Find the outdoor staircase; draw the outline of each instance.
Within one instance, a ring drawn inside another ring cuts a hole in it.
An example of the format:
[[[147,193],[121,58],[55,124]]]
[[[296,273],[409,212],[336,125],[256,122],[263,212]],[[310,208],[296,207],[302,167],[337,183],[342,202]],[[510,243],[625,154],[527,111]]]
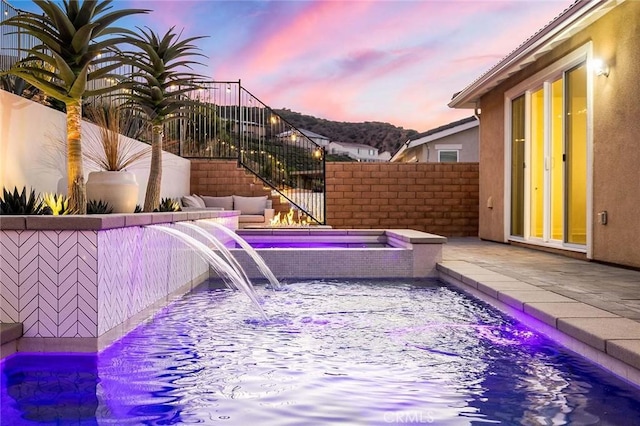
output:
[[[179,148],[177,154],[193,161],[205,160],[234,160],[234,168],[240,166],[254,177],[244,181],[235,175],[235,180],[227,176],[218,176],[219,181],[232,186],[225,188],[212,187],[198,188],[204,194],[234,194],[279,193],[282,203],[273,198],[277,213],[281,207],[288,212],[289,205],[313,222],[325,224],[325,150],[243,87],[240,82],[214,82],[209,83],[193,95],[196,105],[184,117],[172,121],[165,126],[165,136],[168,142],[175,142]],[[226,172],[230,172],[229,167],[222,167]]]
[[[260,179],[243,167],[237,165],[237,161],[229,160],[215,160],[191,159],[191,193],[210,196],[227,196],[231,195],[248,196],[268,196],[276,213],[286,214],[292,206],[288,201],[263,183]]]

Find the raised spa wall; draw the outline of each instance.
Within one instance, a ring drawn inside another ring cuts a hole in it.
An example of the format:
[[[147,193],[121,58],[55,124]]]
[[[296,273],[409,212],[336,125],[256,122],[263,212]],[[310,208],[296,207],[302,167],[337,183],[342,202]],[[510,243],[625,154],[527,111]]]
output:
[[[297,249],[299,248],[274,248],[256,249],[278,279],[379,278],[421,278],[437,276],[435,264],[442,261],[442,244],[446,242],[445,237],[413,230],[401,229],[396,230],[336,229],[314,229],[310,228],[270,229],[241,229],[236,233],[249,242],[271,243],[292,242],[315,244],[351,244],[355,245],[372,244],[386,245],[386,247],[356,247],[346,248],[324,247]],[[251,279],[263,278],[256,267],[243,250],[231,250]]]
[[[17,351],[46,352],[66,351],[85,352],[100,351],[172,301],[213,276],[210,267],[196,252],[172,236],[148,226],[161,224],[173,226],[182,221],[216,222],[232,229],[237,230],[239,212],[217,211],[76,216],[3,216],[0,220],[0,323],[22,323],[23,336],[19,340],[4,344],[0,349],[0,357]],[[273,238],[311,238],[312,234],[337,242],[348,240],[384,242],[391,247],[359,249],[304,249],[268,249],[259,251],[278,279],[307,278],[427,277],[436,275],[435,264],[441,260],[443,237],[410,230],[301,230],[251,230],[252,235]],[[236,254],[252,279],[260,278],[256,268],[241,250]],[[183,227],[182,231],[204,243],[204,238],[193,231]],[[227,240],[220,231],[213,231],[203,223],[204,228],[219,238]]]

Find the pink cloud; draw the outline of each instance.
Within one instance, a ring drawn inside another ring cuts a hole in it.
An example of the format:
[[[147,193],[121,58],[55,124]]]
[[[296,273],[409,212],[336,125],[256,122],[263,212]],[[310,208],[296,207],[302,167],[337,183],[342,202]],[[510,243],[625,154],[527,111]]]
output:
[[[181,7],[182,2],[153,2],[162,24],[186,23],[186,30],[212,36],[202,42],[204,53],[210,57],[210,75],[222,80],[242,79],[243,84],[271,107],[287,107],[304,113],[341,121],[384,121],[421,131],[444,124],[441,120],[453,120],[470,115],[471,111],[450,109],[446,106],[453,93],[461,90],[548,22],[573,0],[560,0],[552,2],[500,1],[318,1],[309,2],[196,2],[194,7]]]

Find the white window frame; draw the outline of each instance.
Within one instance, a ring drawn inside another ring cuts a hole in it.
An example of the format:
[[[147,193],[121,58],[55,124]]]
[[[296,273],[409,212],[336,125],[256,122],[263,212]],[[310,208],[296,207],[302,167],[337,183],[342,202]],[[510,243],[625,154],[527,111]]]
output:
[[[460,154],[460,150],[456,149],[439,149],[437,150],[438,156],[438,161],[439,163],[442,162],[441,158],[441,154],[445,152],[448,153],[455,153],[456,155],[456,159],[455,163],[457,163],[459,162]],[[446,161],[449,162],[454,163],[451,161]]]

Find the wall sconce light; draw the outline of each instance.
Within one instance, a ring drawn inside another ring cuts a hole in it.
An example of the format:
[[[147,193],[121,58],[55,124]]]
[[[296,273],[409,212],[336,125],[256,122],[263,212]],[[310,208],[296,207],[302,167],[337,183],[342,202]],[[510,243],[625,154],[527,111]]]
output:
[[[481,114],[481,109],[478,102],[476,105],[474,109],[474,115],[479,121]]]
[[[605,62],[603,60],[599,59],[593,59],[592,63],[592,67],[596,75],[608,77],[609,75],[609,68]]]

